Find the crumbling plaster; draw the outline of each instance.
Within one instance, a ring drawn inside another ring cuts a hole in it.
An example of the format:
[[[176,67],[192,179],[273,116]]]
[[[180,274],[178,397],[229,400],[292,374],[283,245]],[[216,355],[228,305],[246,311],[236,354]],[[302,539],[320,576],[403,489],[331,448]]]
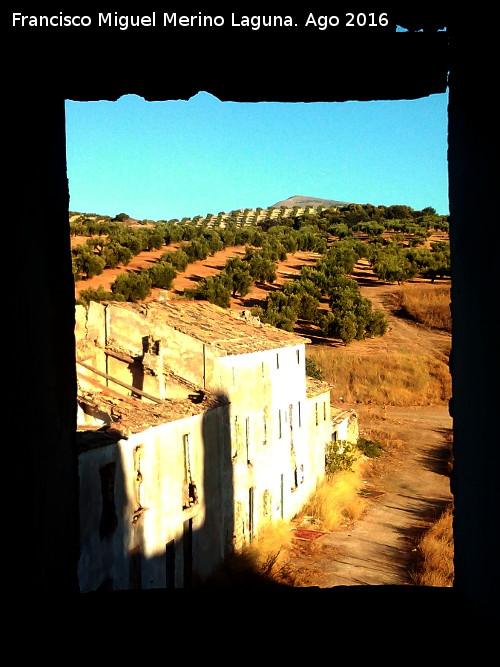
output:
[[[196,323],[189,319],[198,310],[185,303],[169,304],[166,318],[162,306],[135,307],[108,302],[77,307],[76,343],[78,364],[81,406],[96,417],[95,426],[117,438],[112,445],[105,441],[105,453],[94,447],[80,455],[80,474],[83,481],[81,518],[83,534],[80,573],[84,590],[92,590],[103,580],[127,589],[127,560],[121,552],[145,559],[140,576],[144,587],[162,587],[165,583],[165,544],[172,543],[175,554],[175,586],[185,585],[180,561],[185,559],[184,532],[189,521],[192,568],[198,577],[204,578],[225,555],[255,538],[264,524],[281,519],[289,520],[300,510],[325,474],[325,445],[332,437],[330,387],[325,382],[306,380],[304,339],[228,315],[216,307],[204,305]],[[101,506],[96,502],[99,460],[110,456],[111,447],[122,484],[115,489],[124,516],[123,526],[102,545],[95,533]],[[139,445],[141,449],[141,505],[139,513],[133,502],[138,473],[133,467]],[[81,428],[90,428],[88,416]],[[193,481],[188,485],[186,466]],[[90,507],[93,488],[94,505]]]

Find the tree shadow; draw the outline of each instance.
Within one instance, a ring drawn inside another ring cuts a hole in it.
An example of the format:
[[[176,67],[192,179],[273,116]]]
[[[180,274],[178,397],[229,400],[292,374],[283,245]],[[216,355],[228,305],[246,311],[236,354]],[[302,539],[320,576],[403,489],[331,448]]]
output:
[[[406,496],[410,499],[414,501],[414,507],[406,511],[411,515],[410,525],[406,527],[396,527],[395,529],[399,535],[403,538],[404,543],[402,564],[406,572],[407,580],[407,584],[414,584],[413,575],[417,570],[421,562],[421,558],[418,548],[419,541],[433,523],[437,521],[449,505],[449,501],[445,499],[437,499],[421,498]]]
[[[281,289],[281,285],[274,283],[255,281],[255,286],[259,289],[269,292],[280,291]]]
[[[343,342],[337,339],[333,339],[324,335],[319,328],[313,323],[307,320],[298,319],[295,324],[294,328],[294,332],[301,336],[303,336],[311,341],[311,344],[320,345],[327,347],[338,347],[345,346]]]
[[[204,262],[204,266],[209,269],[213,269],[220,272],[221,271],[225,268],[225,264],[209,264],[208,262]]]
[[[450,477],[452,470],[452,441],[451,441],[453,430],[449,428],[434,429],[434,432],[442,434],[443,438],[442,442],[428,448],[424,453],[419,456],[419,463],[427,470],[434,473],[445,476]]]
[[[200,282],[205,278],[208,276],[204,276],[196,274],[191,274],[188,276],[186,276],[186,279],[196,283]],[[183,289],[181,292],[182,293]]]

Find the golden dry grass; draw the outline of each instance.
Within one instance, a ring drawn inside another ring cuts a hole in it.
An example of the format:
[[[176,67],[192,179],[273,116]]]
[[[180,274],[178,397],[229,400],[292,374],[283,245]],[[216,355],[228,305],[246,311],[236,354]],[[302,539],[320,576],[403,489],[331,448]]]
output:
[[[338,472],[333,475],[327,477],[317,489],[301,512],[301,516],[312,517],[320,528],[329,531],[338,530],[349,522],[358,519],[366,509],[367,500],[359,494],[364,485],[362,473],[364,458],[360,456],[354,464],[352,470]]]
[[[426,287],[403,289],[399,297],[399,302],[400,308],[418,322],[428,327],[443,330],[451,333],[450,289],[448,286],[437,286],[432,289]]]
[[[372,467],[379,465],[386,459],[388,455],[397,453],[405,445],[404,441],[391,426],[390,423],[385,424],[385,417],[379,415],[378,419],[384,422],[374,421],[372,416],[369,424],[364,423],[359,433],[364,437],[379,443],[382,447],[384,454],[381,460],[371,460],[370,463]]]
[[[293,584],[293,577],[286,571],[290,551],[292,547],[292,525],[282,520],[262,527],[257,538],[225,558],[221,566],[208,580],[203,583],[203,587],[209,589],[220,589],[240,587],[245,588],[264,588],[272,586]]]
[[[454,578],[454,551],[452,521],[453,517],[453,505],[451,504],[420,540],[418,547],[421,563],[417,572],[413,573],[414,585],[444,587],[452,587]]]
[[[449,399],[451,392],[451,383],[448,364],[428,354],[423,353],[385,352],[363,356],[346,348],[337,348],[333,351],[329,348],[317,346],[308,350],[308,356],[316,361],[322,369],[324,379],[334,386],[334,399],[341,397],[346,403],[357,403],[400,406],[409,405],[428,405],[442,403]]]
[[[263,526],[259,531],[258,538],[243,547],[233,555],[226,558],[221,569],[205,584],[207,588],[213,587],[218,588],[241,586],[257,587],[279,585],[294,586],[309,585],[307,577],[301,582],[299,573],[290,568],[290,556],[294,549],[293,528],[306,518],[309,526],[313,521],[315,529],[331,531],[340,529],[360,517],[365,510],[368,502],[359,492],[364,486],[362,469],[365,458],[360,455],[351,470],[339,472],[325,478],[293,523],[281,521]]]
[[[253,561],[257,570],[264,574],[271,574],[279,565],[282,559],[279,557],[288,549],[292,546],[292,529],[291,524],[282,520],[264,526],[259,531],[258,538],[253,542],[245,546],[240,552],[244,554]]]

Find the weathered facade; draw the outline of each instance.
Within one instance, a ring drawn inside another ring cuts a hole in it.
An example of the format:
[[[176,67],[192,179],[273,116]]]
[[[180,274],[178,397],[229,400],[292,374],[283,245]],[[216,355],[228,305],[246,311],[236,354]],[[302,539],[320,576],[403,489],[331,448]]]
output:
[[[140,304],[112,303],[77,306],[76,331],[79,396],[81,532],[80,585],[84,591],[100,588],[156,588],[189,586],[209,575],[226,554],[255,538],[264,523],[290,518],[296,514],[324,476],[325,444],[333,438],[355,440],[353,412],[337,410],[332,422],[329,385],[305,377],[305,339],[204,302],[179,301]]]

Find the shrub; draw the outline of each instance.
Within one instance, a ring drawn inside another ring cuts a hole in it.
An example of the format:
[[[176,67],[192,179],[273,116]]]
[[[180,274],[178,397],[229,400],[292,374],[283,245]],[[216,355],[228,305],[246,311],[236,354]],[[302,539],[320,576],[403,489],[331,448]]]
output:
[[[111,292],[107,291],[101,286],[95,288],[89,288],[80,292],[79,297],[76,302],[77,305],[88,305],[92,301],[99,302],[105,300],[121,300],[115,295]]]
[[[73,251],[73,259],[76,270],[74,273],[75,276],[82,274],[84,275],[86,279],[90,279],[95,276],[102,274],[105,267],[105,260],[86,246],[81,246]]]
[[[150,232],[149,232],[145,238],[145,245],[147,250],[158,250],[162,248],[165,242],[164,236],[165,232],[161,228]]]
[[[288,331],[292,331],[298,315],[297,306],[297,299],[293,296],[289,297],[282,292],[278,291],[270,293],[266,300],[265,306],[260,315],[261,321],[281,329]]]
[[[223,271],[227,274],[230,279],[231,283],[232,296],[234,297],[238,294],[243,297],[248,293],[253,282],[253,279],[248,269],[248,263],[238,258],[234,258],[228,260]]]
[[[320,366],[314,359],[306,358],[305,366],[306,374],[309,377],[319,380],[323,380],[323,372]]]
[[[384,251],[380,251],[376,257],[372,267],[375,274],[379,279],[390,282],[397,282],[398,284],[414,277],[418,274],[418,267],[411,263],[406,254],[395,248],[391,247]]]
[[[383,449],[381,444],[375,441],[360,437],[357,442],[356,446],[363,454],[369,458],[376,458],[380,456]]]
[[[163,289],[170,289],[172,285],[173,281],[176,276],[176,270],[172,265],[166,262],[161,262],[151,267],[147,272],[148,276],[151,281],[151,286]]]
[[[188,255],[182,250],[180,249],[176,251],[167,251],[162,255],[160,259],[160,263],[168,263],[172,265],[176,270],[181,272],[185,270],[189,262]]]
[[[147,272],[140,272],[142,273],[119,274],[111,286],[111,290],[113,294],[122,298],[126,301],[132,301],[132,302],[146,298],[151,293],[151,279],[147,274]]]
[[[204,278],[194,291],[194,298],[200,300],[206,300],[213,304],[217,305],[223,308],[230,308],[231,290],[232,284],[229,276],[222,271],[221,274],[211,277]]]
[[[122,213],[117,214],[113,219],[113,221],[114,221],[122,222],[127,220],[131,217],[127,214],[122,212]]]
[[[248,269],[250,274],[255,281],[273,283],[276,279],[276,272],[277,268],[276,261],[274,260],[268,255],[261,251],[251,252],[248,264]]]
[[[347,441],[342,440],[328,442],[325,449],[325,469],[327,474],[333,474],[342,471],[347,471],[351,470],[357,458],[357,454],[353,445]]]
[[[369,315],[367,320],[365,324],[365,337],[372,337],[383,336],[388,331],[389,323],[383,311],[377,310],[372,310]]]
[[[361,340],[365,338],[386,334],[388,323],[382,311],[374,311],[370,301],[361,295],[357,282],[345,276],[336,276],[333,280],[329,295],[329,302],[331,311],[319,320],[320,327],[325,335],[340,338],[346,345],[354,339]]]

